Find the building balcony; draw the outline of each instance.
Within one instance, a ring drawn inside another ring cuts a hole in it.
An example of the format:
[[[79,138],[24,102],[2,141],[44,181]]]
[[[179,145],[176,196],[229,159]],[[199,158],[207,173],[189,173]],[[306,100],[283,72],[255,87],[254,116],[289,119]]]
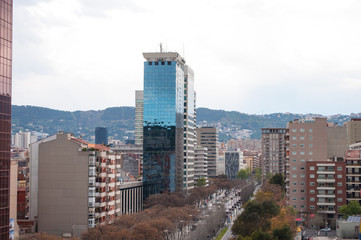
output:
[[[111,187],[115,187],[115,182],[111,182],[113,183],[108,183],[108,186]]]
[[[334,206],[337,204],[334,202],[317,202],[317,205],[320,206]]]
[[[121,177],[121,174],[120,173],[116,173],[116,177]]]
[[[99,218],[100,217],[100,213],[95,213],[95,218]]]
[[[103,211],[105,212],[100,213],[100,217],[105,217],[107,213],[108,212]]]
[[[110,211],[109,210],[108,215],[114,215],[115,214],[115,210],[114,209]]]
[[[115,196],[115,192],[114,191],[112,192],[108,192],[108,196],[111,197]]]
[[[326,171],[317,171],[317,174],[326,174],[324,175],[329,174],[335,175],[335,171],[328,171],[324,170]]]
[[[323,186],[317,186],[317,190],[335,190],[335,187]]]
[[[115,178],[115,174],[108,174],[108,177],[111,178]]]
[[[335,198],[335,195],[330,195],[322,194],[324,195],[321,194],[316,196],[319,198]]]
[[[120,164],[116,164],[116,168],[119,169],[121,168],[121,165]]]
[[[334,210],[318,210],[317,213],[320,213],[323,214],[321,213],[326,214],[336,214],[336,211]]]
[[[320,183],[334,183],[335,181],[335,179],[317,179],[317,182]]]
[[[118,199],[116,200],[116,204],[118,204],[122,201],[119,199]]]
[[[94,156],[89,156],[89,166],[95,166],[96,161],[96,157]]]
[[[106,172],[102,172],[98,174],[100,175],[98,176],[103,177],[107,177],[107,173]]]

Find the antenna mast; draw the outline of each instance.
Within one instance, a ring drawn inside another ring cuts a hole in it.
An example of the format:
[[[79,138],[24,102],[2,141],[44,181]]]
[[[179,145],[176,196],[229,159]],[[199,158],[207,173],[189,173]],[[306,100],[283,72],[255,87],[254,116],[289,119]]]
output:
[[[162,54],[163,50],[162,43],[160,43],[160,51]]]

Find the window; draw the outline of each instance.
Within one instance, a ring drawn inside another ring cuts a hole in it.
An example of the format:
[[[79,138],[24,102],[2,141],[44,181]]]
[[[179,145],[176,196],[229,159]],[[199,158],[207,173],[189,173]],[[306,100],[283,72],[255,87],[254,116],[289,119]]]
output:
[[[315,186],[315,182],[310,182],[310,186]]]
[[[302,136],[301,135],[300,140],[304,140],[305,138],[306,137]]]
[[[310,194],[314,194],[315,192],[315,190],[310,190]]]
[[[305,145],[304,144],[300,144],[300,147],[303,148],[304,148]]]
[[[292,129],[292,132],[297,132],[297,129]]]
[[[310,174],[310,178],[315,178],[315,175],[314,174]]]
[[[301,178],[305,178],[305,174],[301,174],[301,176],[300,174]]]
[[[292,151],[292,155],[296,155],[298,153],[294,151],[293,153]]]
[[[306,184],[303,182],[302,181],[300,185],[303,186]]]
[[[342,167],[337,167],[338,172],[339,171],[342,171]]]
[[[342,194],[342,190],[337,190],[337,194]]]
[[[294,197],[293,200],[296,201],[297,201],[297,198]]]
[[[311,144],[309,144],[309,147],[312,148],[314,146]]]
[[[294,136],[293,135],[292,140],[297,140],[297,138],[298,137]]]
[[[292,162],[296,163],[296,159],[293,159]]]
[[[301,205],[301,208],[305,208],[305,206],[303,205]]]
[[[304,190],[300,190],[301,193],[304,193],[306,191]]]
[[[293,208],[296,208],[297,206],[298,205],[293,205]]]
[[[293,170],[297,170],[297,167],[293,166],[292,169]]]
[[[315,200],[315,198],[310,198],[310,202],[314,202]]]
[[[310,209],[315,209],[315,206],[314,205],[310,205]]]
[[[337,177],[338,179],[342,179],[342,174],[338,174]]]
[[[306,152],[302,151],[301,150],[300,155],[305,155],[305,153]]]
[[[293,193],[296,193],[298,191],[294,189],[293,188]]]
[[[301,201],[304,201],[306,199],[303,197],[301,197]]]
[[[309,132],[312,132],[314,130],[311,128],[310,127]]]
[[[309,140],[312,140],[314,138],[311,136],[309,136]]]
[[[342,186],[342,182],[337,182],[337,186]]]
[[[310,166],[310,170],[315,170],[315,167],[314,166]]]
[[[313,155],[313,151],[312,153],[310,150],[309,155]]]
[[[342,198],[337,198],[337,202],[342,202]]]
[[[297,147],[297,144],[292,144],[292,147],[295,148]]]
[[[296,186],[298,184],[296,182],[292,182],[294,183],[292,184]]]
[[[297,176],[298,175],[294,174],[293,173],[292,178],[297,178]]]
[[[305,129],[301,128],[300,131],[301,132],[305,132]]]

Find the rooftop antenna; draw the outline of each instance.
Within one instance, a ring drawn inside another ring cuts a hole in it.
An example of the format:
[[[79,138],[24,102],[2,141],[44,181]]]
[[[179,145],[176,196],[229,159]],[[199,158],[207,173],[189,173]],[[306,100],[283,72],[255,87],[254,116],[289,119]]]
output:
[[[162,54],[163,50],[162,43],[160,43],[160,51]]]

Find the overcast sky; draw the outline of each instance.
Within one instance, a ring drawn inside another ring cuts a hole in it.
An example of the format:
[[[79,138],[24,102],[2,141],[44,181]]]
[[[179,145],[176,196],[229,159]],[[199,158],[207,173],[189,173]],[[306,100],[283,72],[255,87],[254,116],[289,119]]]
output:
[[[142,52],[157,51],[161,42],[168,51],[176,51],[185,56],[186,62],[195,70],[195,86],[197,93],[197,106],[215,109],[234,110],[246,113],[265,113],[282,112],[331,114],[361,112],[361,1],[317,0],[223,0],[186,0],[180,1],[158,0],[14,0],[13,105],[33,105],[65,110],[96,110],[114,106],[134,106],[134,91],[143,87],[143,61]]]

